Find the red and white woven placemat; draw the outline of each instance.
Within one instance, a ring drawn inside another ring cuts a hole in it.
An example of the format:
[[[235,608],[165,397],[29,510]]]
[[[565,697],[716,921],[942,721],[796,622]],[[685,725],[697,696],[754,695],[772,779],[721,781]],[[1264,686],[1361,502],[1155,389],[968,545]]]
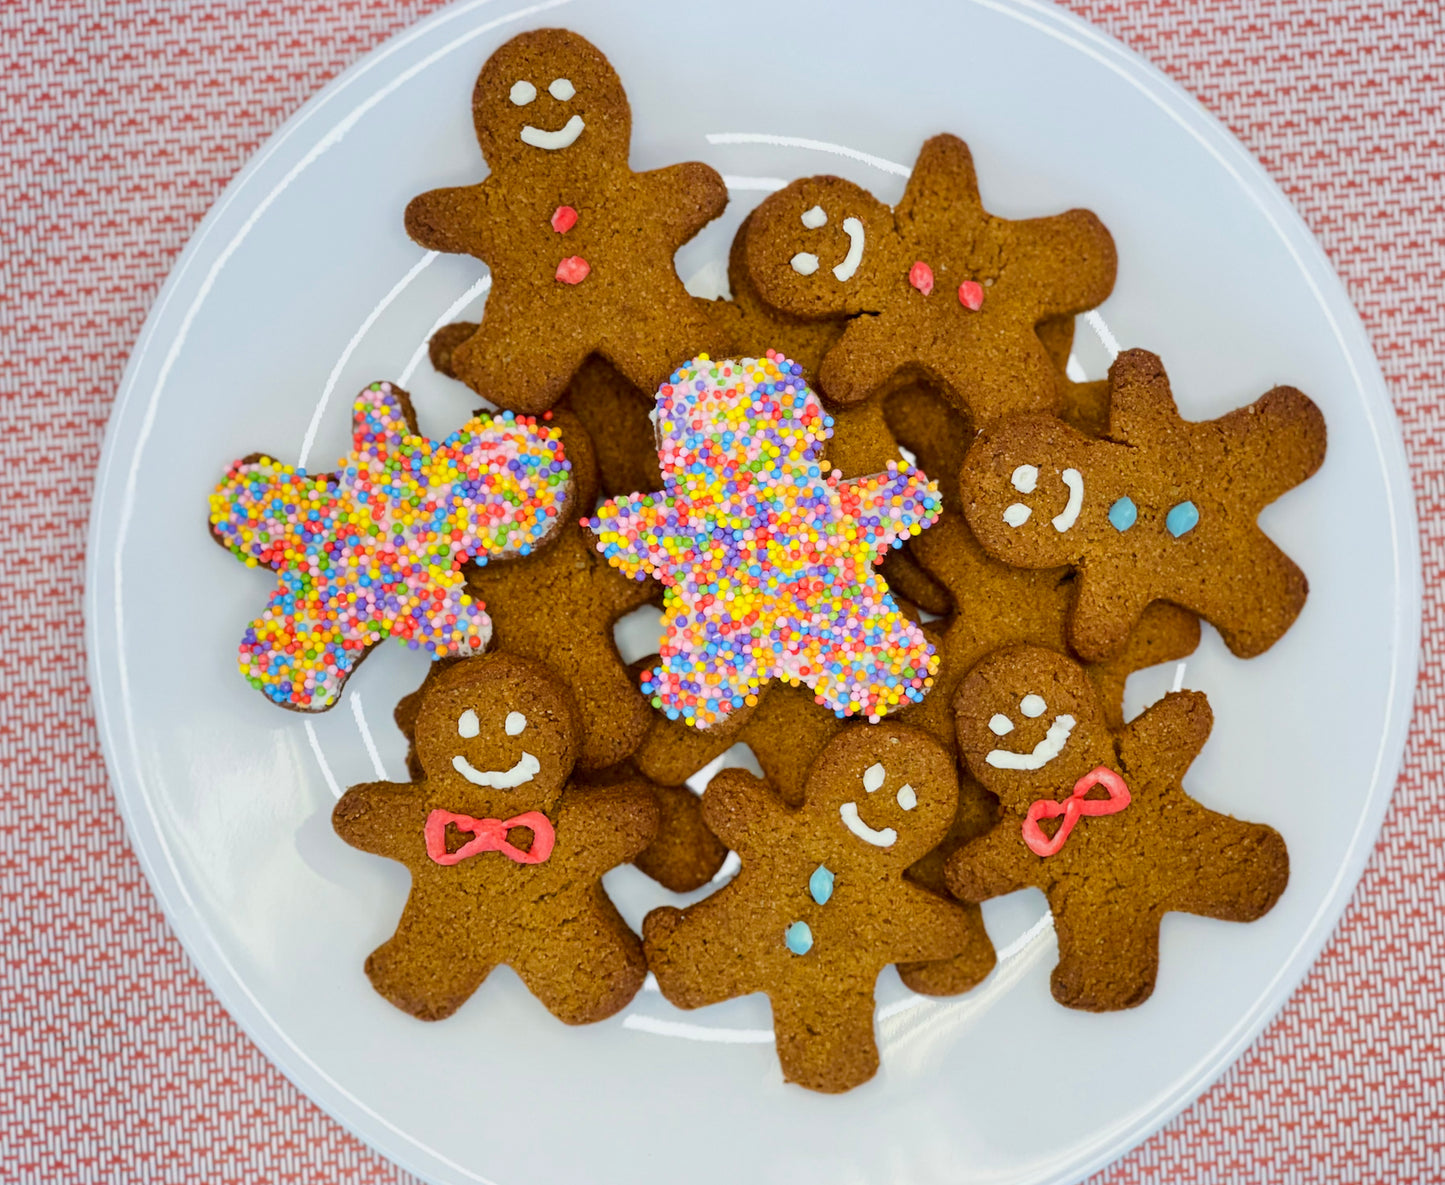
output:
[[[293,1088],[243,1036],[194,972],[162,918],[122,834],[89,708],[81,641],[84,528],[105,424],[126,357],[166,273],[218,192],[280,121],[349,63],[438,4],[332,0],[311,5],[159,0],[121,5],[79,0],[29,5],[0,6],[1,174],[4,180],[0,348],[5,366],[0,529],[9,545],[0,585],[0,1181],[358,1183],[408,1179],[343,1131]],[[1445,366],[1445,122],[1445,11],[1436,0],[1070,0],[1068,6],[1140,51],[1202,99],[1265,163],[1323,242],[1371,332],[1404,427],[1420,514],[1426,583],[1423,669],[1407,760],[1378,848],[1332,943],[1287,1008],[1239,1063],[1197,1104],[1098,1179],[1107,1182],[1403,1182],[1445,1179],[1445,909],[1445,813],[1441,813],[1445,616],[1441,601],[1445,452],[1440,376]]]

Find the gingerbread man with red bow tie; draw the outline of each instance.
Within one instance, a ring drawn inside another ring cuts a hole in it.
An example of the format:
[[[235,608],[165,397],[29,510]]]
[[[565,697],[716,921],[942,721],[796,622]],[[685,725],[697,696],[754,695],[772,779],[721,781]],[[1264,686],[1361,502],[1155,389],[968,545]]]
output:
[[[994,829],[957,849],[944,867],[948,886],[957,898],[975,903],[1033,886],[1046,893],[1058,939],[1059,961],[1052,974],[1052,995],[1065,1006],[1099,1012],[1134,1007],[1150,996],[1158,969],[1160,920],[1166,911],[1179,911],[1227,921],[1254,921],[1270,910],[1288,884],[1288,853],[1278,831],[1204,808],[1182,788],[1182,777],[1207,740],[1214,719],[1206,697],[1195,691],[1171,692],[1117,733],[1109,729],[1098,690],[1080,665],[1056,652],[1028,645],[999,649],[971,668],[954,699],[959,750],[973,776],[1000,799],[1001,815]]]
[[[414,784],[372,783],[351,787],[333,809],[333,828],[351,846],[404,863],[412,874],[412,889],[394,935],[367,958],[366,971],[374,987],[397,1007],[424,1021],[446,1018],[466,1001],[496,965],[509,965],[551,1013],[570,1025],[599,1021],[623,1008],[641,986],[646,970],[641,946],[600,885],[602,874],[643,850],[657,831],[658,804],[645,784],[622,783],[587,788],[568,783],[580,742],[576,711],[564,684],[541,663],[499,653],[448,668],[426,690],[413,737],[424,776]]]

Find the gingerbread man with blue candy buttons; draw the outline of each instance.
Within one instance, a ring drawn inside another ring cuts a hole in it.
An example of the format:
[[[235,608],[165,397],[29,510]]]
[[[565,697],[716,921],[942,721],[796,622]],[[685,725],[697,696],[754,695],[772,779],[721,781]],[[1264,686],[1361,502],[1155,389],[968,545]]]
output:
[[[679,1007],[691,1009],[759,991],[771,998],[777,1051],[786,1080],[822,1092],[843,1092],[871,1078],[880,1064],[873,1026],[875,981],[888,963],[954,958],[982,939],[967,909],[904,879],[903,872],[940,842],[954,817],[957,794],[956,765],[943,748],[921,731],[883,724],[848,728],[823,751],[809,772],[802,807],[790,810],[766,783],[741,770],[724,770],[710,784],[702,802],[706,823],[742,860],[737,877],[713,895],[685,909],[657,908],[643,922],[646,956],[664,997]]]
[[[1069,624],[1069,645],[1088,662],[1105,661],[1121,650],[1148,604],[1161,599],[1195,612],[1215,626],[1234,655],[1248,659],[1268,649],[1286,632],[1304,606],[1309,586],[1302,570],[1259,529],[1256,519],[1264,507],[1312,475],[1324,461],[1327,429],[1318,407],[1294,387],[1276,386],[1254,403],[1212,421],[1188,422],[1180,417],[1160,358],[1137,348],[1120,354],[1111,368],[1109,427],[1105,439],[1093,440],[1052,416],[1024,415],[1001,421],[982,432],[965,459],[961,479],[966,518],[981,546],[996,559],[1023,569],[1069,566],[1078,572],[1078,589]]]

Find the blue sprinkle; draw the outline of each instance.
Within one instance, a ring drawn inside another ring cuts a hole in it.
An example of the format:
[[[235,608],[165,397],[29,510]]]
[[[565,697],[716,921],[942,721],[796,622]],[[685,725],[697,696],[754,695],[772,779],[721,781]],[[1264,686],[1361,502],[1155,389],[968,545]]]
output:
[[[1166,517],[1166,527],[1173,537],[1179,538],[1194,528],[1199,522],[1199,513],[1192,501],[1185,501],[1171,508]]]
[[[815,902],[820,905],[826,904],[833,893],[835,876],[826,866],[820,864],[811,875],[808,883],[810,892]]]
[[[785,933],[784,942],[788,949],[796,955],[806,954],[811,948],[813,944],[813,937],[810,928],[806,922],[798,921],[789,926]]]
[[[1137,520],[1137,507],[1131,498],[1124,496],[1117,500],[1110,508],[1108,514],[1109,521],[1117,531],[1124,532],[1133,526]]]

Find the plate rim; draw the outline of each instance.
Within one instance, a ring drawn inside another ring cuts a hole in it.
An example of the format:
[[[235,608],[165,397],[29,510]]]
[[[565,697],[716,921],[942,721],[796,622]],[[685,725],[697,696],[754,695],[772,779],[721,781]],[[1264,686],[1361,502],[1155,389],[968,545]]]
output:
[[[1210,1054],[1137,1116],[1063,1171],[1050,1170],[1040,1181],[1081,1180],[1134,1148],[1191,1104],[1229,1069],[1285,1006],[1334,934],[1368,864],[1404,762],[1419,668],[1423,583],[1416,503],[1398,415],[1365,327],[1323,248],[1273,178],[1225,125],[1186,90],[1143,57],[1081,18],[1040,0],[968,0],[969,4],[1016,20],[1091,57],[1135,89],[1206,149],[1247,194],[1289,251],[1339,342],[1369,421],[1388,506],[1396,595],[1392,628],[1390,698],[1364,807],[1334,881],[1273,980]],[[94,483],[87,533],[83,616],[90,697],[113,795],[151,891],[194,968],[239,1028],[298,1090],[357,1139],[408,1171],[431,1181],[440,1169],[488,1185],[492,1180],[443,1156],[366,1105],[309,1058],[266,1012],[194,909],[147,796],[137,754],[124,703],[114,709],[118,675],[97,656],[107,636],[119,654],[122,632],[107,633],[110,558],[121,554],[132,511],[126,468],[144,450],[167,369],[164,365],[149,403],[143,409],[133,455],[122,456],[121,440],[135,424],[141,370],[156,347],[171,304],[204,260],[227,213],[295,137],[390,58],[444,26],[483,10],[496,0],[463,0],[402,29],[369,51],[310,97],[261,144],[213,202],[169,272],[128,359],[106,427]],[[477,24],[472,37],[540,16],[570,0],[542,0]],[[210,288],[207,276],[192,301],[197,309]],[[227,246],[213,264],[213,276],[230,256]],[[348,120],[342,120],[316,142],[326,143]],[[267,202],[248,216],[258,220]]]

